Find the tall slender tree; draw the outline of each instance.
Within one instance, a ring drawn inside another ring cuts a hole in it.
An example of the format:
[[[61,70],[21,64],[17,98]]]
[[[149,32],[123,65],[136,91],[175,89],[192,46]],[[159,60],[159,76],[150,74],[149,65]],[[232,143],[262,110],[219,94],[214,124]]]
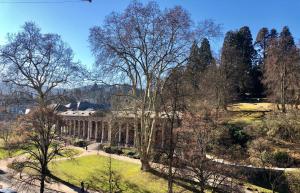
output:
[[[300,79],[299,78],[299,51],[296,46],[292,35],[288,27],[285,26],[277,39],[275,36],[270,40],[270,45],[268,45],[266,62],[265,66],[264,83],[268,89],[268,93],[271,99],[275,102],[281,105],[277,107],[282,109],[280,110],[285,113],[288,100],[299,95],[298,91],[299,87],[298,83]]]
[[[264,62],[265,64],[267,46],[270,38],[270,33],[268,29],[264,27],[260,29],[257,35],[255,43],[256,53],[257,51],[256,59],[251,72],[251,76],[253,85],[252,90],[252,95],[256,97],[260,97],[264,96],[264,87],[262,82],[263,70]]]
[[[237,54],[238,51],[237,46],[237,32],[231,31],[230,31],[226,33],[221,53],[220,68],[220,79],[223,84],[221,87],[222,103],[224,108],[226,109],[227,104],[229,103],[236,98],[238,85],[237,82],[239,74],[237,70],[238,64],[240,59]]]
[[[250,92],[251,88],[251,83],[250,72],[251,74],[253,60],[255,56],[255,52],[254,47],[252,41],[252,36],[249,27],[245,26],[238,31],[231,31],[226,34],[223,45],[222,52],[221,60],[221,64],[225,70],[224,72],[226,75],[226,79],[231,79],[231,83],[237,95],[238,96],[243,98]]]
[[[199,70],[203,72],[203,71],[207,70],[208,66],[212,64],[214,59],[213,58],[210,46],[209,40],[206,38],[204,38],[201,43],[201,45],[199,49],[199,57],[200,61],[199,68],[200,68]]]
[[[190,54],[188,58],[187,68],[186,72],[187,72],[186,74],[193,88],[197,88],[198,87],[198,83],[199,79],[198,78],[200,62],[200,58],[199,56],[200,50],[198,46],[196,41],[194,41],[192,45],[190,50]]]
[[[188,60],[187,69],[187,73],[186,74],[191,83],[193,87],[193,90],[197,92],[199,95],[203,89],[203,83],[206,71],[214,62],[214,58],[213,58],[211,50],[209,41],[206,37],[202,39],[200,47],[198,47],[196,42],[194,42],[191,48],[190,55]]]
[[[241,72],[239,82],[239,95],[243,97],[248,93],[249,94],[250,93],[252,88],[251,75],[253,61],[255,57],[255,52],[254,47],[252,41],[252,36],[250,30],[248,26],[243,26],[238,32],[238,36],[239,40],[238,44],[238,48],[240,51],[241,57],[238,71]]]

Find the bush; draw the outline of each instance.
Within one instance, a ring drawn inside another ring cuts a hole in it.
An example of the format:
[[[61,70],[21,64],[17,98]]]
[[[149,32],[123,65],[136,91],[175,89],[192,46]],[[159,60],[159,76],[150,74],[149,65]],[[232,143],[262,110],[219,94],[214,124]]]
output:
[[[81,147],[85,147],[89,145],[88,142],[84,141],[76,141],[78,142],[74,142],[74,146]]]
[[[228,125],[229,127],[229,132],[231,137],[234,144],[238,144],[242,146],[243,147],[245,147],[247,143],[250,138],[250,136],[244,131],[242,127],[238,127],[234,125]]]
[[[139,153],[138,153],[136,149],[124,149],[123,151],[124,155],[128,156],[128,157],[136,159],[140,159]]]
[[[278,167],[286,167],[290,166],[292,162],[292,158],[289,156],[288,152],[284,151],[275,151],[272,155],[273,165],[277,166]]]
[[[281,113],[275,113],[271,114],[266,117],[265,122],[266,127],[268,130],[267,134],[271,137],[275,137],[284,140],[292,142],[298,142],[300,139],[300,125],[298,112],[290,112],[285,114]]]
[[[112,154],[116,154],[119,155],[123,153],[121,149],[118,147],[108,146],[104,146],[103,149],[106,153]]]

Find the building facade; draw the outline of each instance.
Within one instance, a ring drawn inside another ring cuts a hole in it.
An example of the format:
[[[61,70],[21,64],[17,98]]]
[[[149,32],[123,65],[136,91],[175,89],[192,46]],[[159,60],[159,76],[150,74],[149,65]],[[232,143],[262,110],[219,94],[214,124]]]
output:
[[[72,138],[82,140],[110,145],[123,146],[128,147],[135,146],[137,134],[136,130],[134,128],[134,114],[124,111],[101,111],[94,109],[89,108],[84,110],[80,109],[66,109],[58,114],[62,117],[62,123],[59,123],[60,127],[59,131],[61,135]],[[155,128],[154,137],[154,147],[159,148],[163,148],[165,144],[166,140],[165,134],[167,131],[167,121],[166,117],[161,116],[158,121]]]

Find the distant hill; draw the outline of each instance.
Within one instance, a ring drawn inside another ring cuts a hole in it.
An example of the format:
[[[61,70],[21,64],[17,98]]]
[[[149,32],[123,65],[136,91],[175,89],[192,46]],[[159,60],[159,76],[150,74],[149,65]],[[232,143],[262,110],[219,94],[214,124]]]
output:
[[[86,101],[91,103],[102,104],[111,104],[114,97],[119,96],[124,96],[128,94],[131,90],[131,86],[129,85],[104,85],[92,84],[94,85],[89,85],[75,88],[71,89],[60,90],[56,92],[66,97],[66,102],[71,102]]]

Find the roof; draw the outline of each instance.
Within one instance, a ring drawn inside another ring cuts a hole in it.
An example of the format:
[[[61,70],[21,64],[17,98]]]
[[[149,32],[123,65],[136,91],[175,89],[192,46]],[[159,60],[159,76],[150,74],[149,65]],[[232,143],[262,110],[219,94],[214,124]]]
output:
[[[88,110],[80,111],[81,110],[77,111],[78,110],[74,111],[70,110],[63,112],[59,113],[60,115],[65,116],[77,116],[84,117],[93,116],[97,117],[97,113],[102,111],[97,111],[89,109]],[[133,111],[103,111],[104,114],[105,112],[105,117],[106,115],[114,117],[130,118],[134,118],[135,115]],[[164,119],[168,118],[166,113],[159,113],[159,117]],[[151,114],[150,115],[150,117],[154,117],[154,112],[152,111],[147,113]],[[138,114],[141,114],[141,112],[138,112]],[[181,117],[181,114],[178,115]]]
[[[74,103],[70,103],[64,106],[68,110],[76,111],[77,109],[77,111],[94,110],[106,110],[110,109],[110,105],[108,104],[97,104],[84,101],[79,101],[81,102]]]

